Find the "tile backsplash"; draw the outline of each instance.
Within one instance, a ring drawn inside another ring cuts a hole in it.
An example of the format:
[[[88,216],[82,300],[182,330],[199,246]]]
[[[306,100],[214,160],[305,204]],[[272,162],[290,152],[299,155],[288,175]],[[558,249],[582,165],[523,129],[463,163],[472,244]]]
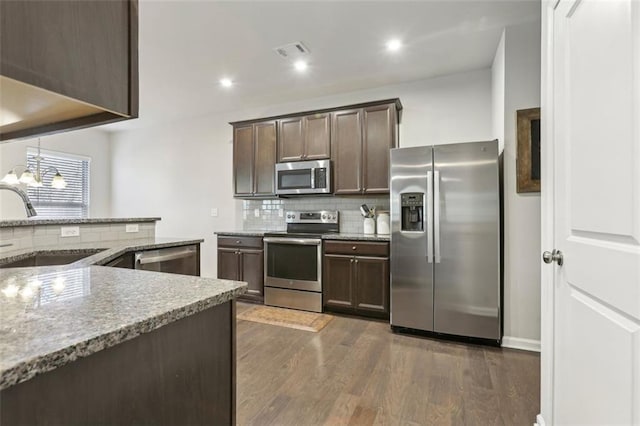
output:
[[[0,228],[0,253],[20,249],[36,249],[43,246],[54,246],[62,248],[79,243],[148,238],[155,237],[156,222],[139,223],[138,232],[126,232],[126,223],[70,224],[21,226]],[[66,237],[61,236],[62,227],[79,227],[80,236]]]
[[[262,230],[279,231],[286,230],[286,225],[284,215],[286,211],[329,210],[339,210],[340,233],[363,233],[363,218],[359,209],[362,204],[366,204],[369,208],[376,207],[376,211],[388,211],[390,203],[388,194],[381,196],[353,197],[308,197],[267,200],[243,200],[243,230]]]

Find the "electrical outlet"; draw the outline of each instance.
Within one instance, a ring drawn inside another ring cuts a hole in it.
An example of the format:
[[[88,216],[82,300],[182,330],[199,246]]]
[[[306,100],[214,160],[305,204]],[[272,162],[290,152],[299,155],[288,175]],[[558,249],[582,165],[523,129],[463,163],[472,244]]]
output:
[[[218,215],[218,208],[211,208],[211,213],[210,211],[211,217],[217,217]]]
[[[257,218],[261,217],[260,216],[260,209],[256,208],[255,210],[254,208],[254,216]]]
[[[139,225],[137,224],[127,224],[125,228],[125,231],[128,233],[135,233],[139,232]]]
[[[284,210],[282,209],[278,209],[278,216],[280,217],[284,217]]]
[[[80,234],[80,229],[77,225],[73,227],[61,227],[61,237],[70,237],[79,236]]]

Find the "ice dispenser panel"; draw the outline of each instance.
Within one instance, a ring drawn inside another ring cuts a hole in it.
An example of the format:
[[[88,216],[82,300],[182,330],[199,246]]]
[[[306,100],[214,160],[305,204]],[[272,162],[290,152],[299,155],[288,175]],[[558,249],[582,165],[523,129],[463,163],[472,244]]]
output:
[[[424,231],[424,193],[401,193],[401,204],[402,218],[401,231]]]

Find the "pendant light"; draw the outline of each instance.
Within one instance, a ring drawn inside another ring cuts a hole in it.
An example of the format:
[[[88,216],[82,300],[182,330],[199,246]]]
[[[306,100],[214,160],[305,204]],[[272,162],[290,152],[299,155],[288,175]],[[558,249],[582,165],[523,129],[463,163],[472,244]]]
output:
[[[36,157],[36,173],[34,174],[28,166],[20,165],[14,166],[4,177],[0,182],[2,182],[9,185],[24,184],[31,187],[43,187],[43,177],[49,172],[55,172],[53,179],[52,177],[51,188],[60,189],[66,188],[67,184],[64,178],[56,167],[52,166],[48,166],[44,172],[41,172],[41,155],[40,138],[38,138],[38,153]],[[25,168],[23,172],[18,179],[15,169],[19,167]]]

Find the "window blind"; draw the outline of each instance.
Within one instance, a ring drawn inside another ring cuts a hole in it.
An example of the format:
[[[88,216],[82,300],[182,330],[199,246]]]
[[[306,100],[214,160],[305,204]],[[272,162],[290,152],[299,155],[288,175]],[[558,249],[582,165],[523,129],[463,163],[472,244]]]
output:
[[[28,187],[28,194],[39,216],[43,218],[83,218],[88,216],[89,210],[89,190],[90,158],[55,152],[41,151],[40,167],[43,183],[43,187]],[[47,172],[50,166],[57,168],[67,183],[66,189],[56,189],[51,187],[51,182],[56,173],[51,169]],[[37,149],[27,149],[27,165],[35,175],[37,167]]]

